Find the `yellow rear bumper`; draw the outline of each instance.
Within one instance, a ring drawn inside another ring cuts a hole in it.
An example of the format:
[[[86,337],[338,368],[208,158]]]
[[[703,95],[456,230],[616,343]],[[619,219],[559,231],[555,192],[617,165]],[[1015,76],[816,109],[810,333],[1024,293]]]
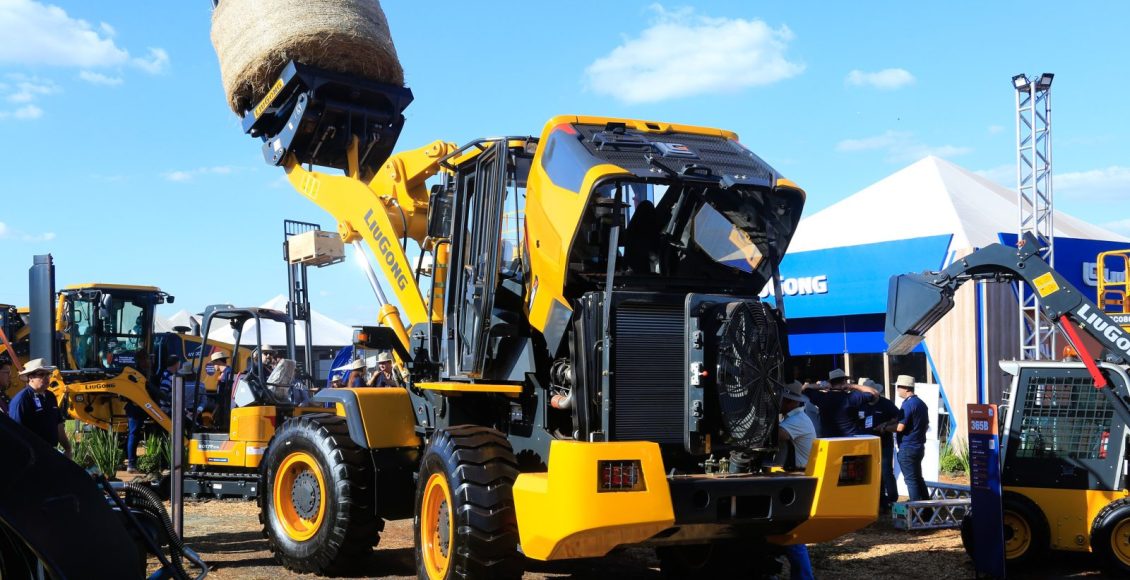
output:
[[[647,442],[620,442],[598,443],[552,441],[547,473],[521,473],[515,481],[513,493],[522,549],[527,557],[540,560],[601,557],[618,546],[646,543],[679,542],[707,542],[712,538],[756,534],[781,544],[823,542],[868,525],[876,519],[878,508],[879,461],[870,461],[868,481],[846,486],[838,482],[844,456],[859,455],[879,458],[878,438],[862,438],[817,440],[806,475],[749,475],[726,477],[680,476],[673,480],[667,479],[658,444]],[[598,461],[640,461],[645,489],[627,492],[598,492]]]

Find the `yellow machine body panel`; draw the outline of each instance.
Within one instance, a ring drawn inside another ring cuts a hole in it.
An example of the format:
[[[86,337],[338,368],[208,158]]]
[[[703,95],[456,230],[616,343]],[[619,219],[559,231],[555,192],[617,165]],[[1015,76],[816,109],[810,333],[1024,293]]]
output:
[[[191,465],[207,465],[227,467],[241,467],[254,468],[258,466],[275,431],[277,418],[275,406],[249,406],[233,408],[231,412],[231,424],[229,433],[227,438],[198,434],[193,436],[188,445],[188,460]]]
[[[146,378],[134,369],[127,366],[119,375],[103,380],[65,383],[59,371],[54,372],[50,380],[49,388],[56,398],[60,408],[66,407],[69,417],[103,429],[125,432],[127,428],[125,409],[125,401],[131,401],[146,412],[166,433],[172,428],[169,416],[164,413],[146,390]]]
[[[1035,502],[1046,518],[1050,535],[1050,548],[1054,550],[1082,551],[1091,552],[1090,532],[1093,522],[1100,511],[1112,502],[1130,496],[1130,490],[1107,491],[1093,490],[1074,490],[1005,486],[1003,490],[1020,494]]]
[[[152,286],[120,284],[89,283],[70,285],[64,288],[64,290],[104,289],[109,290],[118,290],[133,291],[151,293],[156,293],[161,292],[160,288]]]
[[[669,489],[658,444],[650,442],[618,442],[596,443],[552,441],[547,473],[520,473],[514,483],[513,494],[522,550],[527,557],[546,560],[603,556],[618,545],[639,543],[672,526],[674,517]],[[644,491],[598,492],[598,464],[600,460],[616,461],[639,460],[642,468]]]
[[[805,475],[817,478],[817,484],[809,518],[789,533],[774,537],[770,540],[780,544],[816,543],[829,541],[864,527],[875,521],[878,513],[878,488],[880,480],[880,444],[877,437],[821,438],[814,441]],[[867,481],[846,485],[839,483],[845,457],[868,457]]]
[[[444,393],[497,393],[512,396],[518,396],[522,391],[522,386],[517,384],[494,384],[459,382],[421,382],[414,385],[422,389],[438,391]]]
[[[381,449],[408,447],[418,447],[422,443],[416,433],[415,417],[407,390],[403,388],[384,388],[362,387],[347,389],[355,393],[366,438],[370,448]],[[338,402],[335,406],[335,413],[339,416],[346,417],[345,406]]]

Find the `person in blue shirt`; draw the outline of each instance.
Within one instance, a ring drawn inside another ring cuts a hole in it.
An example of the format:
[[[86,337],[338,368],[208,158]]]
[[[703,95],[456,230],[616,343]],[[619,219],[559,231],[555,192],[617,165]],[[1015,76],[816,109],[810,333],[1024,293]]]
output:
[[[10,415],[12,419],[36,434],[53,447],[61,445],[67,458],[72,458],[72,449],[64,429],[64,418],[58,408],[54,394],[48,391],[49,378],[55,367],[46,365],[44,359],[40,358],[29,361],[20,375],[29,384],[13,398],[10,405]]]
[[[915,394],[915,378],[909,375],[899,375],[896,384],[898,396],[903,400],[896,429],[898,446],[897,458],[907,487],[910,501],[929,500],[929,495],[922,473],[922,462],[925,450],[926,435],[929,425],[929,415],[927,407]]]
[[[895,459],[894,446],[894,432],[897,426],[899,415],[899,409],[893,402],[882,395],[881,385],[869,379],[860,379],[861,384],[874,388],[881,393],[864,407],[865,418],[864,422],[869,434],[877,435],[880,439],[881,447],[881,458],[880,513],[889,513],[894,502],[898,501],[897,481],[893,467]]]
[[[878,392],[872,388],[848,382],[846,373],[840,369],[835,369],[829,373],[828,383],[810,384],[804,385],[804,394],[819,408],[820,420],[819,432],[821,437],[849,437],[869,434],[865,428],[863,406],[878,396]]]

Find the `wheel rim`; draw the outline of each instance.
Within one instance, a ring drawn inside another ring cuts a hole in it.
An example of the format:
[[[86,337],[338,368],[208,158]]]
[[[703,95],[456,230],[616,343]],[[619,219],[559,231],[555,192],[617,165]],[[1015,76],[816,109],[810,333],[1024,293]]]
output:
[[[451,510],[452,501],[448,483],[442,474],[437,473],[431,475],[425,485],[421,509],[421,549],[425,568],[430,578],[445,578],[450,566],[451,545],[453,524]]]
[[[1024,555],[1030,549],[1032,538],[1032,533],[1027,521],[1021,516],[1014,512],[1006,511],[1003,515],[1003,519],[1005,534],[1005,555],[1006,559],[1010,560],[1018,558]]]
[[[1130,567],[1130,518],[1125,518],[1114,526],[1110,539],[1112,554],[1121,562],[1123,566]]]
[[[314,536],[321,527],[325,513],[325,480],[317,461],[309,453],[298,451],[287,456],[278,469],[272,490],[275,515],[290,539],[297,541],[305,541]]]

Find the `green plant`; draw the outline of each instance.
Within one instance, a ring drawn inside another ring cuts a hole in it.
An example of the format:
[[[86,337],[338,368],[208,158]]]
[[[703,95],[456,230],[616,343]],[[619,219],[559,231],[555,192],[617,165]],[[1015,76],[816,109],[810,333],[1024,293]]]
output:
[[[138,468],[144,473],[156,475],[160,475],[163,469],[171,464],[171,450],[168,437],[162,433],[149,433],[144,442],[145,454],[138,457]]]
[[[90,457],[89,448],[89,433],[85,433],[79,429],[68,429],[67,436],[71,444],[72,454],[72,458],[74,462],[85,469],[88,469],[94,465]]]
[[[86,452],[89,459],[97,469],[100,472],[111,478],[115,476],[117,469],[120,465],[124,456],[122,448],[118,445],[118,438],[116,434],[109,431],[96,428],[84,434],[83,441],[86,445]]]
[[[943,445],[940,451],[939,467],[942,472],[950,474],[965,473],[969,473],[969,458],[967,444],[959,439],[955,439],[953,443],[948,442]]]

